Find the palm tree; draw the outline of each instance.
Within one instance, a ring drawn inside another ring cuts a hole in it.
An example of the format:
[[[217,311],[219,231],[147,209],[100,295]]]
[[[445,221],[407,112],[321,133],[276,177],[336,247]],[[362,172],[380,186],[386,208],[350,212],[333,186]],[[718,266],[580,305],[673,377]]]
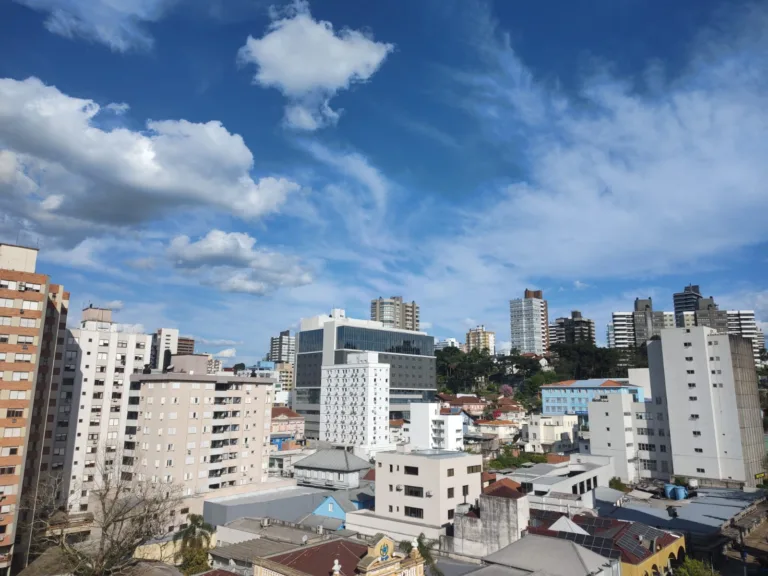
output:
[[[433,549],[439,544],[439,540],[428,540],[422,532],[417,539],[418,552],[422,557],[431,576],[444,576],[444,574],[437,565],[436,559],[433,553]],[[410,553],[413,547],[411,541],[401,541],[399,546],[400,551],[406,554]]]
[[[176,561],[184,560],[188,553],[198,550],[204,550],[206,553],[210,547],[212,534],[214,531],[214,527],[205,521],[202,515],[192,514],[188,516],[188,523],[186,527],[178,532],[174,535],[174,542],[181,542],[180,548],[176,551]]]

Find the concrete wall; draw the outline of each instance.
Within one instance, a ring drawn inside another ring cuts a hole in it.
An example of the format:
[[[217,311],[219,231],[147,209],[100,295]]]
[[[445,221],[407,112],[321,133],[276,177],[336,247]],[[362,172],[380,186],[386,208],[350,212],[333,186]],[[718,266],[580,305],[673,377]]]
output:
[[[364,535],[373,536],[380,533],[384,533],[396,541],[406,540],[410,541],[422,534],[429,540],[438,539],[445,535],[445,527],[411,522],[407,522],[392,518],[386,518],[366,510],[362,510],[347,514],[345,523],[346,529],[354,531]]]
[[[764,471],[763,462],[765,455],[765,447],[762,423],[760,402],[752,341],[739,336],[728,336],[731,353],[731,361],[738,418],[741,435],[741,440],[747,484],[752,485],[756,483],[755,475]]]

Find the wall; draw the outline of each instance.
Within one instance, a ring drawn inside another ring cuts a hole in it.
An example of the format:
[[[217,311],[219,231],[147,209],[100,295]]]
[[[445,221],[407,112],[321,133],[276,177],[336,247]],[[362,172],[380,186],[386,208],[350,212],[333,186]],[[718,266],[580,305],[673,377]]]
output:
[[[333,496],[328,496],[313,512],[313,514],[331,518],[339,519],[343,521],[346,517],[346,513],[335,499]]]
[[[445,535],[445,528],[441,526],[436,526],[403,521],[396,519],[383,517],[366,510],[347,513],[345,525],[347,530],[352,530],[368,536],[374,536],[380,533],[384,533],[395,541],[405,540],[410,541],[422,534],[429,540],[438,540]]]

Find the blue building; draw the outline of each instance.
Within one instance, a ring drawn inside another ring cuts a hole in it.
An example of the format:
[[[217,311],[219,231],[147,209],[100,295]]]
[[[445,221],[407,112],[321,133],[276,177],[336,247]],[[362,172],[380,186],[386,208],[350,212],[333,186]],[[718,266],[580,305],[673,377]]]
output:
[[[642,387],[634,384],[630,384],[628,379],[622,378],[603,379],[571,380],[541,386],[542,404],[542,414],[547,415],[572,414],[586,417],[588,413],[588,405],[594,397],[609,394],[633,394],[633,402],[645,402],[644,391]]]

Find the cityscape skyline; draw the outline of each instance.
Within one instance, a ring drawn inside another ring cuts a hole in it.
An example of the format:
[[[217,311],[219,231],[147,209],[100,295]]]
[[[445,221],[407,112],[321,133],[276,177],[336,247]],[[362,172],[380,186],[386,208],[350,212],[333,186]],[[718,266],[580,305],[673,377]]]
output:
[[[414,21],[430,20],[451,39],[415,36],[380,6],[354,11],[349,3],[312,2],[274,23],[265,9],[240,14],[227,24],[213,19],[192,34],[178,8],[164,12],[157,23],[84,22],[79,35],[63,37],[44,28],[47,12],[30,10],[23,2],[5,2],[0,8],[2,48],[19,57],[0,63],[1,240],[40,247],[40,268],[71,288],[76,302],[113,303],[123,308],[114,315],[121,323],[173,327],[196,338],[200,349],[249,363],[262,358],[267,338],[335,305],[365,319],[372,298],[398,294],[421,305],[421,327],[439,338],[456,337],[480,323],[496,333],[499,349],[507,342],[507,302],[529,287],[546,293],[552,319],[576,309],[595,322],[600,343],[610,314],[642,294],[673,310],[669,295],[695,282],[725,309],[755,309],[759,322],[768,322],[768,294],[763,261],[767,238],[757,218],[768,207],[753,183],[764,181],[764,141],[754,133],[768,113],[744,95],[759,94],[760,79],[748,74],[755,55],[765,53],[765,37],[749,33],[760,18],[737,6],[720,27],[716,2],[678,3],[662,20],[676,23],[694,6],[699,19],[683,28],[617,30],[609,16],[568,8],[561,21],[594,27],[588,38],[545,26],[540,35],[524,36],[518,26],[549,16],[544,7],[478,3],[437,13],[425,3],[410,7]],[[315,109],[316,130],[288,126],[284,108],[302,107],[328,70],[319,68],[315,78],[276,63],[257,62],[252,42],[290,33],[294,24],[319,27],[322,21],[342,30],[370,30],[371,66],[328,84],[331,117]],[[704,125],[660,103],[693,100],[724,115],[727,101],[738,103],[739,118]],[[153,149],[161,178],[150,178],[121,151],[131,145]],[[579,114],[585,85],[593,91],[605,141],[592,142],[590,117]],[[668,63],[667,78],[651,90],[633,84],[660,60]],[[99,154],[64,158],[68,149],[86,151],[88,128],[113,164],[105,165]],[[659,21],[658,6],[634,5],[627,21]],[[62,114],[42,132],[34,112],[54,104]],[[615,65],[593,75],[577,60],[585,53]],[[35,194],[25,193],[22,167],[41,174]],[[286,71],[273,82],[258,82],[259,65]],[[721,64],[733,61],[727,88],[715,88]],[[629,230],[644,238],[631,246],[608,240]],[[188,128],[186,153],[179,153],[173,130]],[[178,56],[169,45],[199,45],[199,53]],[[594,161],[593,149],[622,150],[622,154]],[[131,208],[108,209],[108,198],[121,196]],[[499,87],[499,94],[477,93],[475,86],[486,82]],[[219,146],[206,146],[205,126],[221,138]],[[694,205],[702,212],[682,221],[678,214]],[[673,135],[649,130],[661,125],[681,127]],[[115,44],[108,39],[126,30],[136,33]],[[248,186],[248,199],[238,202],[240,180]],[[615,100],[607,98],[619,84],[628,90]],[[572,162],[554,158],[546,150],[561,150]],[[98,174],[110,175],[101,185],[91,185]],[[116,141],[119,126],[130,144]],[[507,102],[502,116],[487,115]],[[705,142],[717,143],[717,149],[698,149]],[[512,61],[518,73],[497,64]],[[202,340],[230,342],[215,348]],[[586,232],[583,221],[601,223]],[[525,100],[505,100],[507,91]],[[412,87],[404,97],[399,81]],[[92,18],[120,18],[95,12]],[[723,171],[730,161],[741,169]]]

